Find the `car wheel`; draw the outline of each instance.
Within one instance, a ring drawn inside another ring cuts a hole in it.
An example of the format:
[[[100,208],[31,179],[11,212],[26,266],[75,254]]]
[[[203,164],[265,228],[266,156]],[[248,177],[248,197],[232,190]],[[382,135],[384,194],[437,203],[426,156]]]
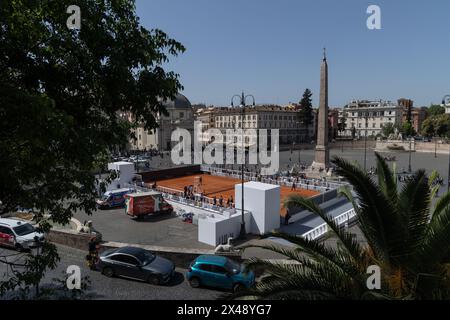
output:
[[[243,290],[244,288],[245,290],[245,286],[240,283],[237,283],[233,285],[233,292],[239,292]]]
[[[24,248],[21,244],[17,243],[15,245],[15,249],[20,252],[24,252],[25,250]]]
[[[150,275],[148,279],[148,283],[152,284],[153,285],[160,285],[161,281],[160,282],[160,277],[156,275]]]
[[[192,288],[196,288],[200,287],[201,284],[199,279],[196,277],[191,277],[193,278],[189,279],[189,283]]]
[[[105,267],[104,269],[103,267],[102,274],[110,278],[114,276],[114,271],[113,269],[109,267]]]

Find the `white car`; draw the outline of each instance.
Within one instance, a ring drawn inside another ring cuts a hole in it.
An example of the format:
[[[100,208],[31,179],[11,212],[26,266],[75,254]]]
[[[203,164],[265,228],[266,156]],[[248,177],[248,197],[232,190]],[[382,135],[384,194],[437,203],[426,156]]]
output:
[[[20,251],[30,249],[39,246],[44,240],[44,235],[41,233],[36,231],[36,229],[29,223],[14,219],[0,218],[0,245],[3,246],[14,248]]]

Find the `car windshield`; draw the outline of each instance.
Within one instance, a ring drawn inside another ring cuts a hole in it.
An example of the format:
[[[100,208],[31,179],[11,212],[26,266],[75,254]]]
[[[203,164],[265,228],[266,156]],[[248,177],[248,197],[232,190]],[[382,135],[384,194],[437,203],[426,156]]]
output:
[[[110,195],[108,194],[104,194],[101,199],[101,200],[105,201],[108,200],[108,199]]]
[[[141,264],[146,265],[152,262],[155,258],[155,256],[151,253],[147,251],[142,251],[144,252],[140,253],[137,255],[135,256],[143,263]]]
[[[24,224],[13,228],[15,233],[20,236],[22,236],[35,232],[35,228],[32,225],[28,224]]]
[[[229,260],[228,260],[225,265],[226,269],[234,274],[236,274],[240,272],[241,268],[241,266],[237,263],[233,261]]]

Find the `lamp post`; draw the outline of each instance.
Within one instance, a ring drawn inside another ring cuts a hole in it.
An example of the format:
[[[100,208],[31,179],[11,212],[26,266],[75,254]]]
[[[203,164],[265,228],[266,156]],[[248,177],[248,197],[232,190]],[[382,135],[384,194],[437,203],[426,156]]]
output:
[[[368,118],[367,113],[366,111],[365,118],[365,129],[364,146],[364,172],[367,172],[366,168],[367,154],[367,143],[368,125]]]
[[[448,171],[447,188],[448,191],[450,191],[450,150],[449,152],[449,156]],[[444,107],[448,104],[450,103],[450,95],[445,95],[442,100],[442,103]]]
[[[434,157],[437,158],[437,140],[438,139],[434,138],[435,142],[435,146]]]
[[[241,167],[241,199],[241,225],[239,238],[244,239],[246,236],[246,231],[244,213],[244,174],[246,158],[244,142],[244,119],[246,103],[247,98],[252,98],[252,105],[255,106],[255,99],[253,95],[245,95],[243,91],[241,95],[234,95],[231,99],[231,107],[235,107],[233,102],[236,97],[240,99],[240,103],[239,106],[241,110],[241,119],[242,145],[243,159]]]
[[[412,171],[411,163],[411,159],[412,149],[411,151],[412,145],[412,138],[413,137],[409,136],[409,156],[408,171],[410,174]]]

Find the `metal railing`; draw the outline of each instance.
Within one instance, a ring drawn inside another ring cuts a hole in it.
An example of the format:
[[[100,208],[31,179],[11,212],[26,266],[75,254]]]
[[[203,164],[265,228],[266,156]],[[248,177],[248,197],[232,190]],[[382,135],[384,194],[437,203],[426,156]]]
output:
[[[329,181],[325,181],[318,179],[307,179],[299,178],[295,183],[296,187],[308,190],[312,190],[321,192],[325,192],[331,189],[336,189],[347,184],[342,182]],[[265,183],[289,187],[292,188],[294,181],[291,181],[292,177],[281,176],[277,179],[270,176],[260,176],[253,172],[244,172],[244,179],[248,181],[257,181]],[[212,166],[206,165],[201,165],[201,172],[208,172],[213,175],[218,176],[229,177],[237,179],[241,179],[241,172],[238,170],[224,169]]]
[[[314,240],[321,237],[327,233],[330,229],[326,223],[323,223],[315,228],[301,235],[301,237],[302,237],[309,240]],[[350,222],[356,217],[356,213],[354,209],[353,208],[339,215],[333,219],[335,223],[339,226]]]
[[[214,199],[197,193],[194,195],[194,199],[186,198],[184,196],[184,192],[174,189],[167,187],[157,185],[155,189],[156,190],[161,193],[164,199],[195,208],[204,210],[209,211],[213,213],[219,214],[223,214],[226,212],[234,211],[237,209],[215,205],[214,204]],[[134,188],[139,192],[145,192],[153,190],[151,189],[136,185],[126,184],[126,187]],[[216,198],[216,202],[218,201]]]

